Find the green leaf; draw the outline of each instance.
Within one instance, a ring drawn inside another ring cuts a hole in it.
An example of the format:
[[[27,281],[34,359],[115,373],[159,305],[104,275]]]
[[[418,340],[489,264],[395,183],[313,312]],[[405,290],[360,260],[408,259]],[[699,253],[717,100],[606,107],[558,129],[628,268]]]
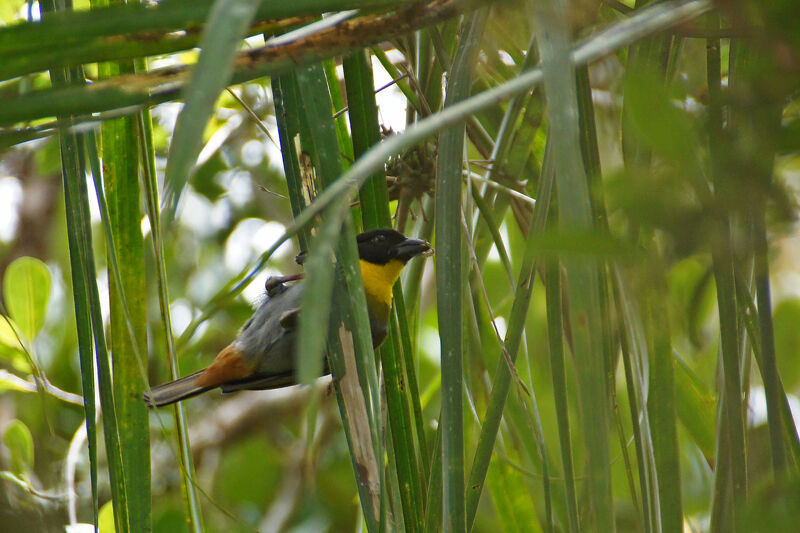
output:
[[[120,447],[126,451],[122,456],[122,472],[126,489],[125,498],[131,531],[147,530],[151,522],[149,427],[147,408],[141,400],[147,345],[145,297],[146,293],[143,238],[140,223],[140,196],[137,127],[134,117],[124,117],[104,122],[102,126],[102,169],[103,185],[100,184],[100,162],[92,143],[88,152],[95,180],[95,188],[106,233],[106,249],[108,254],[110,319],[108,332],[112,343],[113,396],[119,427]],[[100,64],[101,75],[108,75],[116,71],[133,70],[133,64]]]
[[[23,351],[24,347],[19,336],[19,326],[14,321],[9,318],[4,316],[0,322],[0,345],[4,346],[16,351]],[[0,355],[1,357],[5,350],[0,350]]]
[[[441,406],[443,486],[443,511],[442,522],[445,531],[462,532],[470,529],[472,520],[467,519],[465,496],[465,459],[463,395],[462,326],[464,284],[461,224],[462,169],[464,157],[465,126],[454,122],[451,127],[441,133],[437,163],[435,203],[435,240],[437,245],[436,274],[437,307],[441,348],[441,379],[442,401]],[[466,18],[459,32],[459,43],[448,78],[445,108],[454,108],[469,97],[473,68],[476,63],[480,39],[485,27],[488,8],[483,8]]]
[[[605,336],[602,319],[602,300],[600,282],[600,265],[591,258],[565,255],[563,261],[566,278],[569,324],[571,329],[580,407],[586,457],[585,472],[586,530],[613,531],[615,522],[610,469],[610,431],[609,394],[605,380],[600,378],[606,372],[604,357]],[[548,143],[552,143],[558,207],[559,229],[563,231],[591,231],[596,229],[590,192],[581,154],[575,72],[563,66],[570,57],[570,37],[566,8],[563,2],[550,1],[536,4],[537,28],[545,37],[538,40],[547,102]]]
[[[116,533],[114,515],[113,506],[111,501],[107,501],[100,509],[98,517],[98,529],[99,533]]]
[[[681,359],[676,359],[675,372],[676,406],[678,416],[695,442],[701,450],[707,460],[713,460],[715,456],[715,437],[716,399],[713,394]]]
[[[27,473],[33,470],[34,458],[33,438],[31,432],[22,421],[14,419],[6,429],[4,435],[4,441],[9,451],[9,463],[11,471],[20,478],[27,479]]]
[[[788,531],[795,530],[800,519],[800,508],[797,504],[800,499],[800,480],[796,477],[788,477],[758,488],[755,495],[749,499],[744,509],[743,526],[741,530],[756,533],[778,531]]]
[[[21,333],[29,340],[34,338],[43,325],[50,293],[51,275],[46,265],[40,260],[30,257],[21,257],[10,264],[6,272],[3,282],[4,293],[9,314],[19,326]]]
[[[625,83],[625,99],[632,121],[632,125],[642,143],[664,159],[684,171],[697,168],[697,147],[701,146],[698,136],[686,112],[675,106],[670,94],[664,84],[663,80],[653,73],[646,71],[639,71],[636,76],[630,76]]]
[[[773,314],[774,320],[776,351],[781,378],[784,386],[788,390],[793,390],[800,382],[800,363],[796,356],[800,351],[800,330],[797,326],[800,322],[800,299],[789,299],[776,305]]]
[[[521,478],[520,473],[512,469],[506,462],[494,461],[488,472],[487,483],[498,518],[498,525],[502,531],[511,532],[538,532],[542,531],[535,509],[528,497],[528,492]]]

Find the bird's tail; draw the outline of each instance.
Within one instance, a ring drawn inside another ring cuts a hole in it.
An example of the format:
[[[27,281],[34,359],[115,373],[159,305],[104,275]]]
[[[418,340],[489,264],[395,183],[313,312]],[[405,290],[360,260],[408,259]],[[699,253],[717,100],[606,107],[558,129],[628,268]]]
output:
[[[143,399],[150,408],[159,407],[171,404],[197,395],[215,387],[207,387],[199,386],[195,383],[197,377],[204,371],[202,370],[173,381],[157,386],[143,393]]]

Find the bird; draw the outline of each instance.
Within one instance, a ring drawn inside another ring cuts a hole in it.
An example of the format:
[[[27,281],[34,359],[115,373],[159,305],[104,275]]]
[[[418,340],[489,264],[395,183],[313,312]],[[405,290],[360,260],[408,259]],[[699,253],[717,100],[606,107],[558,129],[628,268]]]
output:
[[[266,297],[239,332],[235,340],[219,352],[211,364],[206,368],[178,379],[152,388],[144,392],[143,399],[149,407],[162,407],[220,387],[223,393],[243,390],[258,390],[278,388],[296,384],[294,373],[298,323],[303,286],[301,274],[269,278],[265,284]],[[381,228],[362,233],[356,236],[361,274],[365,290],[373,347],[377,348],[387,337],[392,298],[392,289],[406,263],[416,256],[427,256],[433,254],[433,247],[424,240],[406,237],[400,232],[390,228]],[[298,264],[304,256],[302,252],[298,257]],[[324,372],[329,373],[326,361]]]

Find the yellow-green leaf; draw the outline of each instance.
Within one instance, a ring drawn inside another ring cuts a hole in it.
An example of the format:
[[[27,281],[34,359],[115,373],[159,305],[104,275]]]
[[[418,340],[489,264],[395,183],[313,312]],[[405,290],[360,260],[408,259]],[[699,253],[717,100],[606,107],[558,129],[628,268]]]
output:
[[[20,332],[19,328],[9,317],[0,317],[0,345],[8,347],[14,350],[25,350],[18,335]]]
[[[10,264],[6,272],[3,282],[4,293],[9,314],[19,326],[21,333],[29,340],[34,338],[43,325],[50,292],[51,276],[47,266],[40,260],[30,257],[21,257]]]
[[[99,533],[116,533],[112,501],[108,501],[100,509],[98,517],[98,529]]]
[[[11,471],[17,476],[22,479],[27,479],[27,473],[33,469],[34,457],[33,438],[31,432],[22,421],[14,419],[6,429],[4,435],[4,441],[9,451],[9,463]]]

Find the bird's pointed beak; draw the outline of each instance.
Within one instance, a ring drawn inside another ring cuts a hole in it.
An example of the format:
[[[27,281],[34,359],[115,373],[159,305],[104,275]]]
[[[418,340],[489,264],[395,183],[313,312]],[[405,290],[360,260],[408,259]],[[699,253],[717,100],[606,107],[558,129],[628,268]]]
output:
[[[418,255],[429,256],[433,254],[434,250],[428,242],[420,239],[408,238],[406,240],[394,246],[393,249],[394,256],[405,263],[412,258]]]

